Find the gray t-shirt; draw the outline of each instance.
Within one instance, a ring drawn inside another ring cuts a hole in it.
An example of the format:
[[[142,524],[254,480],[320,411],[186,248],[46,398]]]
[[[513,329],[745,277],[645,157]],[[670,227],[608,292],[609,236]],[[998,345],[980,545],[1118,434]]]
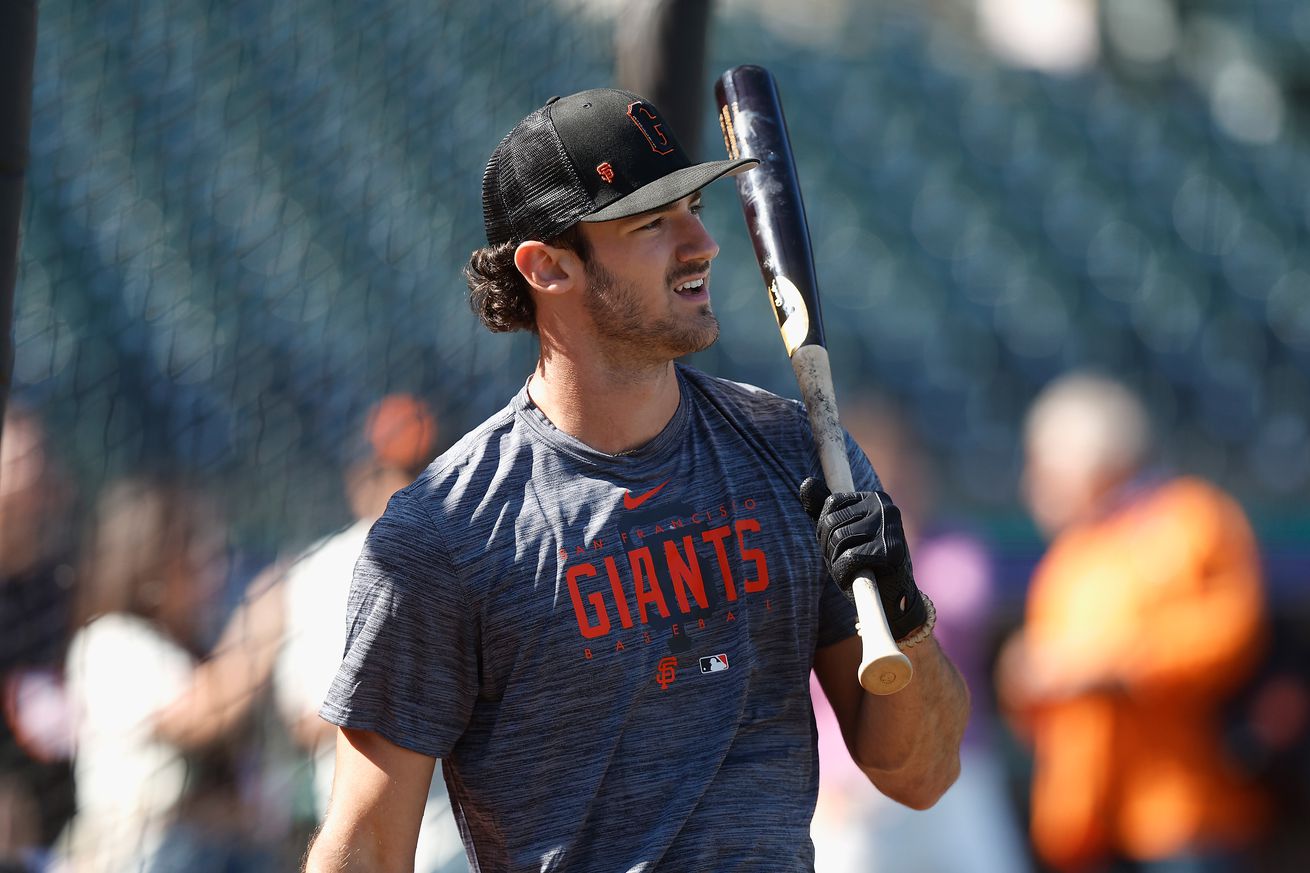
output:
[[[521,391],[510,404],[439,457],[414,484],[397,494],[370,533],[354,573],[344,660],[321,711],[330,723],[377,732],[396,744],[445,761],[444,776],[475,869],[494,871],[811,870],[814,856],[809,831],[817,790],[816,733],[807,683],[815,650],[854,634],[855,610],[826,574],[810,520],[797,498],[799,482],[820,469],[802,405],[680,366],[681,405],[661,435],[635,452],[614,456],[598,452],[556,429]],[[847,436],[857,488],[878,487],[869,461]]]

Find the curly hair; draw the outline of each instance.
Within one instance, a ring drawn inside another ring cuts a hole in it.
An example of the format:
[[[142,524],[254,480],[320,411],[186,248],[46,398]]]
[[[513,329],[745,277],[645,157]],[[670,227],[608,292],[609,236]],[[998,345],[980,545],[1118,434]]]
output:
[[[469,287],[469,306],[486,327],[493,332],[506,332],[526,330],[536,333],[535,306],[527,281],[519,271],[514,260],[517,243],[509,242],[477,249],[472,252],[463,271]],[[586,264],[591,250],[578,223],[557,237],[545,242],[549,245],[571,250]]]

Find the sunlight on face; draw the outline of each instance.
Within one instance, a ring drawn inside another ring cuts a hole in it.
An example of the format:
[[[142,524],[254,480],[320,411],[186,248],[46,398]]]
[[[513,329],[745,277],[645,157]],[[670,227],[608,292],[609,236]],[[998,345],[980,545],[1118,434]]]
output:
[[[586,294],[586,306],[598,335],[616,347],[626,349],[631,357],[651,357],[674,358],[700,351],[712,345],[719,335],[719,324],[708,302],[697,307],[693,313],[677,313],[670,307],[652,306],[652,301],[633,283],[619,279],[594,259],[588,266],[588,282]],[[665,278],[662,287],[666,288],[672,285],[676,278]],[[650,309],[664,309],[663,313],[652,315]]]
[[[718,254],[718,247],[700,221],[700,196],[697,192],[662,209],[641,215],[584,227],[593,252],[586,265],[587,279],[585,304],[595,336],[606,346],[611,357],[628,361],[658,363],[705,349],[717,339],[720,327],[709,302],[708,280],[711,260]],[[705,283],[679,292],[674,288],[693,279],[703,279]]]

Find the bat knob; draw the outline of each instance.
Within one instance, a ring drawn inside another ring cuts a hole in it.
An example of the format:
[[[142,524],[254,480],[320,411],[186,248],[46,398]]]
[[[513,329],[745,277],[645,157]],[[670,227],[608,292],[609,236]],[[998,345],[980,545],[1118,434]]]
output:
[[[856,579],[852,592],[859,616],[855,629],[862,639],[863,652],[858,674],[859,683],[867,692],[877,695],[888,695],[898,692],[910,682],[913,674],[913,667],[909,659],[897,646],[881,608],[873,581],[865,576]]]
[[[858,676],[861,686],[870,693],[877,695],[889,695],[899,691],[908,685],[913,674],[913,667],[907,656],[897,651],[860,664]]]

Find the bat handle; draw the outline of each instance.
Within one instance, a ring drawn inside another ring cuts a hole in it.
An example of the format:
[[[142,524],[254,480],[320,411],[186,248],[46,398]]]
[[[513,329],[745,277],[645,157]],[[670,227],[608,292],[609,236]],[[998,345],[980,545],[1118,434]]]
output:
[[[792,353],[791,362],[808,412],[821,466],[828,486],[833,492],[852,491],[854,487],[843,430],[840,424],[827,351],[822,345],[801,345]],[[878,695],[892,694],[904,688],[913,675],[912,665],[907,656],[899,650],[892,635],[873,579],[858,576],[851,591],[858,611],[857,630],[862,639],[863,653],[858,675],[861,686],[870,693]]]
[[[857,676],[862,687],[871,694],[888,695],[900,691],[908,684],[913,674],[913,667],[908,657],[898,649],[881,606],[875,583],[872,579],[862,576],[856,578],[852,591],[858,613],[857,630],[863,643],[863,653]]]

